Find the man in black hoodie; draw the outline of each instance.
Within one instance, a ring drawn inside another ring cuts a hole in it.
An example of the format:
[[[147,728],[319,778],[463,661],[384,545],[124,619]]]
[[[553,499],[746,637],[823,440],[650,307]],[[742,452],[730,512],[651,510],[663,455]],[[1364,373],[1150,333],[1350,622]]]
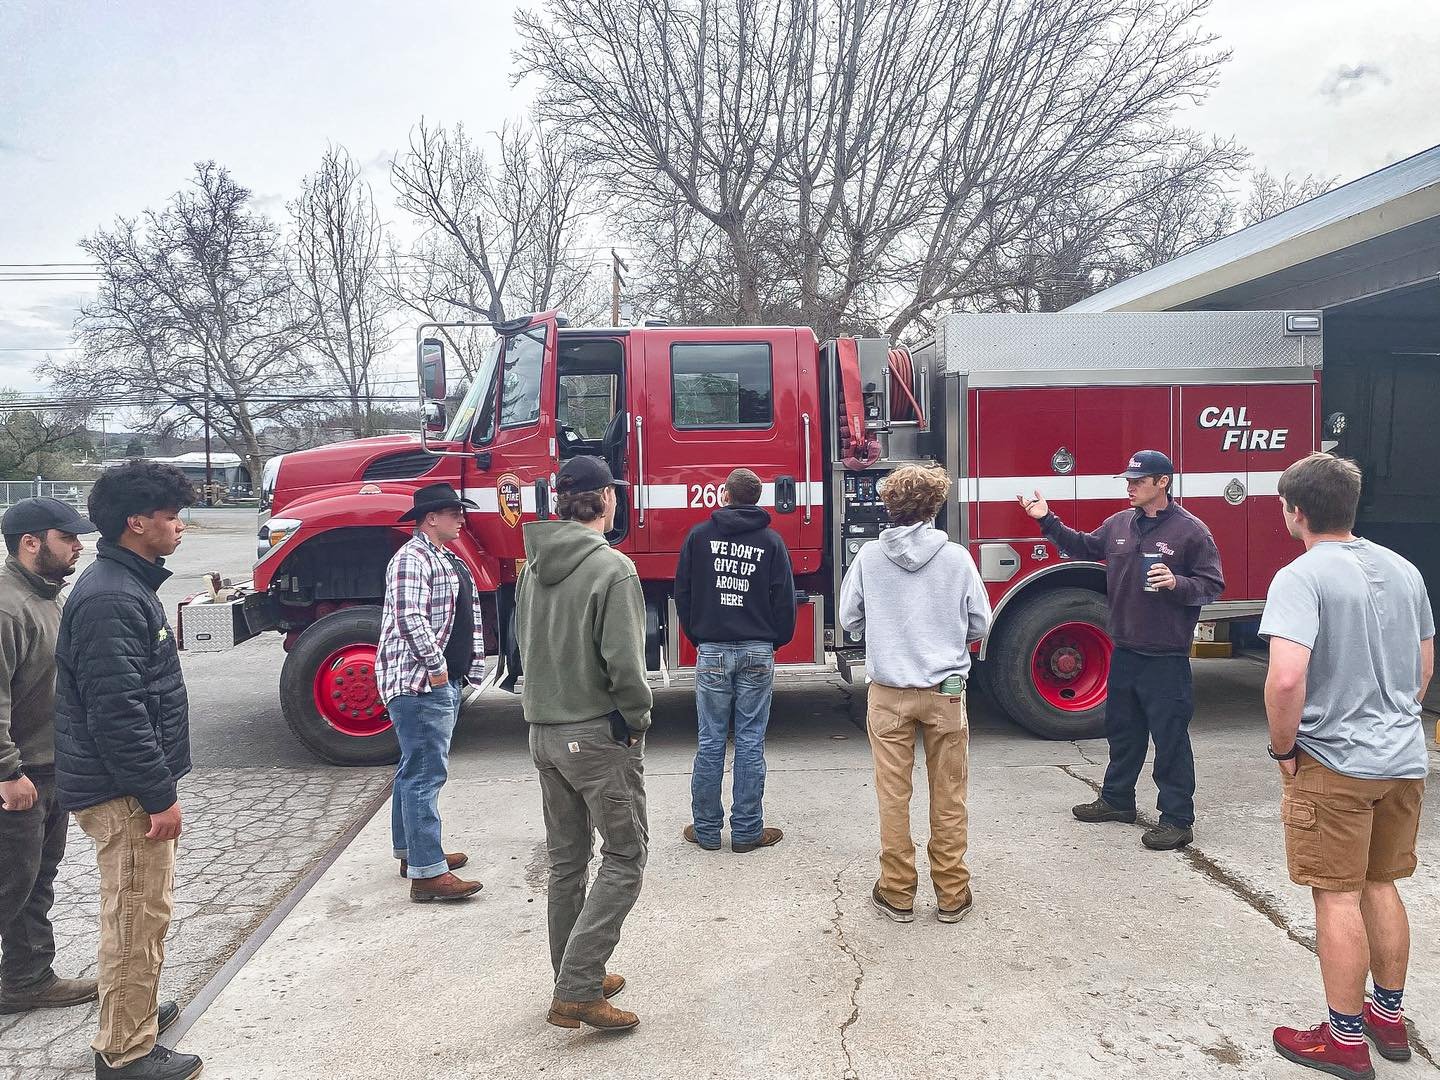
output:
[[[724,814],[721,797],[727,734],[733,719],[735,750],[731,827],[732,851],[743,853],[781,841],[781,829],[763,827],[764,746],[773,686],[774,650],[790,641],[795,629],[796,603],[791,563],[784,542],[770,527],[770,514],[758,506],[763,484],[753,471],[741,468],[730,473],[721,496],[722,506],[689,533],[679,557],[674,596],[682,628],[698,648],[696,683],[699,742],[692,772],[692,823],[683,830],[684,839],[707,850],[719,850]]]

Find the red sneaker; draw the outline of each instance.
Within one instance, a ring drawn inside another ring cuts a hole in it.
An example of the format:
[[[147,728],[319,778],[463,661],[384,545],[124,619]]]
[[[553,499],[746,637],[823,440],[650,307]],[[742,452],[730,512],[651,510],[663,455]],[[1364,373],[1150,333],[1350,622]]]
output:
[[[1328,1023],[1323,1022],[1315,1027],[1307,1030],[1279,1027],[1273,1031],[1273,1044],[1279,1054],[1292,1062],[1349,1080],[1373,1080],[1375,1073],[1371,1063],[1368,1047],[1362,1042],[1356,1046],[1336,1043],[1331,1036]]]
[[[1367,1000],[1364,1007],[1363,1015],[1364,1031],[1380,1055],[1388,1060],[1397,1061],[1409,1061],[1411,1053],[1408,1041],[1408,1032],[1403,1019],[1397,1022],[1387,1021],[1373,1009],[1371,1001]]]

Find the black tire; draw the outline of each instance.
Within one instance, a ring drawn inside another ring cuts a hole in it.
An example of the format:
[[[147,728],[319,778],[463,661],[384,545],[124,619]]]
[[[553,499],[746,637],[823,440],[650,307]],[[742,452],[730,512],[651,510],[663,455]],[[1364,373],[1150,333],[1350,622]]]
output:
[[[328,763],[345,766],[378,766],[396,763],[399,757],[399,748],[393,729],[389,727],[375,735],[361,736],[347,734],[333,727],[317,708],[314,689],[317,670],[323,661],[345,645],[358,642],[378,643],[382,609],[375,606],[357,606],[334,612],[318,620],[302,632],[284,660],[280,682],[282,710],[289,728],[311,752]]]
[[[1085,710],[1069,711],[1052,704],[1039,692],[1030,666],[1036,647],[1055,628],[1067,622],[1085,622],[1105,630],[1108,625],[1108,607],[1103,596],[1088,589],[1060,588],[1017,601],[1018,609],[1006,610],[987,650],[985,685],[995,703],[1018,724],[1044,738],[1067,740],[1095,738],[1104,735],[1104,700]]]

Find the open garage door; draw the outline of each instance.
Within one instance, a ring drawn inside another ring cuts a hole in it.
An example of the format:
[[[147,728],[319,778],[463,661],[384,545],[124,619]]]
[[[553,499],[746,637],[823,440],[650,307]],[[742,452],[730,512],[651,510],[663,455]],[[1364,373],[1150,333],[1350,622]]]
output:
[[[1434,607],[1440,599],[1440,468],[1436,464],[1436,449],[1440,442],[1440,284],[1433,283],[1331,308],[1326,314],[1326,351],[1323,385],[1324,438],[1336,442],[1335,452],[1358,460],[1365,474],[1357,533],[1397,550],[1424,573]],[[1343,416],[1343,431],[1336,421]]]

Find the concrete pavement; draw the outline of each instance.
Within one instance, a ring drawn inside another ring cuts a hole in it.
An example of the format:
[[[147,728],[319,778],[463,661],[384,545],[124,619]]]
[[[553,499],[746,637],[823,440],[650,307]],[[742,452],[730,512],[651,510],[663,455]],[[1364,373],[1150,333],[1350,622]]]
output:
[[[962,925],[939,925],[923,870],[924,776],[917,776],[916,828],[923,874],[916,922],[904,927],[880,918],[869,905],[877,838],[861,693],[834,682],[787,688],[777,694],[768,753],[767,821],[787,830],[779,847],[744,855],[702,852],[678,839],[688,815],[694,705],[685,691],[662,692],[646,759],[652,847],[644,891],[611,965],[631,981],[619,1003],[642,1015],[638,1030],[622,1037],[564,1031],[544,1023],[551,981],[545,942],[545,857],[538,793],[515,700],[496,696],[459,730],[442,807],[450,846],[466,849],[486,891],[466,906],[410,905],[388,853],[388,812],[379,812],[179,1043],[207,1060],[207,1078],[362,1077],[398,1071],[413,1077],[903,1077],[1291,1077],[1305,1074],[1269,1049],[1275,1023],[1314,1023],[1324,1014],[1308,895],[1285,879],[1275,769],[1265,756],[1259,666],[1243,660],[1197,664],[1195,738],[1200,779],[1198,841],[1190,853],[1151,853],[1140,847],[1138,826],[1077,824],[1068,813],[1103,772],[1104,743],[1042,743],[998,720],[982,701],[972,703],[971,852],[977,906]],[[1431,810],[1422,833],[1421,874],[1402,888],[1410,903],[1415,946],[1406,1006],[1422,1037],[1440,1030],[1437,858]],[[1420,1057],[1406,1067],[1377,1060],[1382,1075],[1418,1075],[1433,1067]],[[1146,773],[1141,805],[1154,801]]]

